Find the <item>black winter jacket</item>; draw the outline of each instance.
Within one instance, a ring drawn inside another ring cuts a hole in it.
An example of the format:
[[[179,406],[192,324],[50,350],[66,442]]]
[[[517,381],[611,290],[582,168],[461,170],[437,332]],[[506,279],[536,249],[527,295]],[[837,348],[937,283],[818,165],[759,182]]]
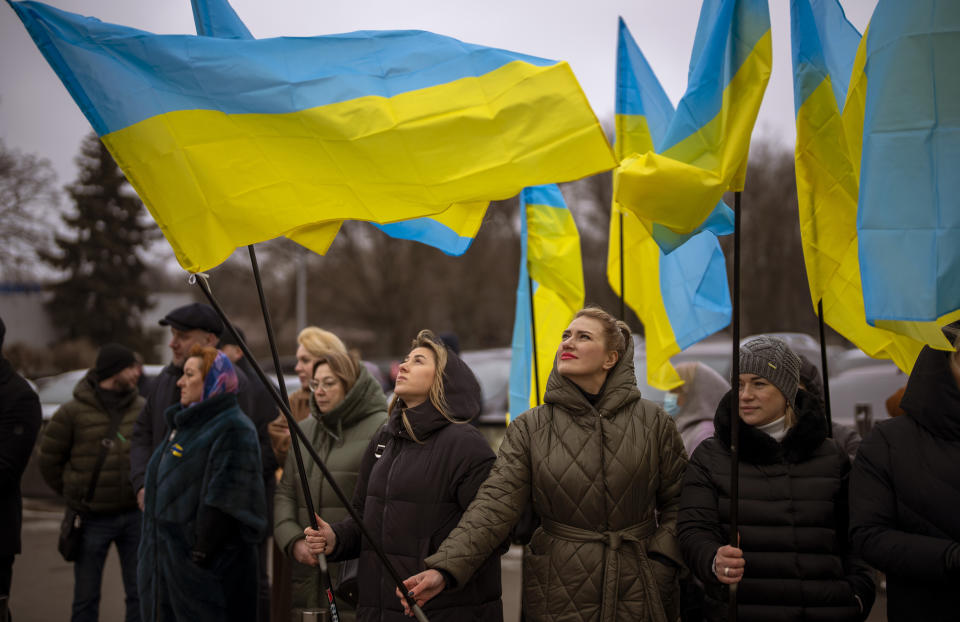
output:
[[[0,556],[11,556],[21,552],[20,534],[21,530],[22,508],[20,481],[29,459],[42,421],[41,409],[38,397],[25,380],[15,372],[9,362],[0,355]]]
[[[468,423],[452,423],[438,412],[429,401],[412,408],[404,408],[402,401],[398,401],[381,433],[374,436],[362,459],[353,504],[363,518],[364,525],[381,546],[403,580],[426,569],[424,559],[435,551],[456,525],[490,471],[496,457],[479,431]],[[359,599],[356,618],[361,622],[406,621],[391,577],[351,518],[332,525],[337,537],[336,547],[329,559],[333,561],[359,557]],[[425,605],[423,610],[432,622],[499,621],[502,615],[499,553],[501,549],[485,562],[469,582],[455,590],[446,590]],[[479,415],[481,402],[479,385],[471,370],[449,350],[444,385],[447,401],[454,416],[465,421]],[[401,419],[404,409],[417,442],[411,438]]]
[[[802,390],[798,394],[797,422],[780,443],[761,431],[740,421],[739,531],[746,564],[744,577],[738,588],[738,621],[759,622],[866,619],[874,598],[874,586],[868,568],[849,554],[847,539],[847,480],[850,468],[848,456],[832,439],[827,439],[825,421],[816,398]],[[712,573],[713,560],[718,548],[729,543],[730,479],[730,393],[720,401],[715,417],[716,436],[701,443],[694,452],[685,477],[678,520],[679,539],[686,563],[705,587],[705,616],[712,620],[726,620],[728,589]],[[858,606],[855,595],[862,601],[863,612]]]
[[[851,477],[851,541],[854,548],[867,562],[886,573],[888,593],[888,620],[956,621],[959,617],[957,597],[960,592],[960,567],[948,568],[948,558],[960,563],[960,546],[960,391],[948,367],[948,353],[924,348],[911,373],[901,405],[907,414],[877,424],[860,446]]]

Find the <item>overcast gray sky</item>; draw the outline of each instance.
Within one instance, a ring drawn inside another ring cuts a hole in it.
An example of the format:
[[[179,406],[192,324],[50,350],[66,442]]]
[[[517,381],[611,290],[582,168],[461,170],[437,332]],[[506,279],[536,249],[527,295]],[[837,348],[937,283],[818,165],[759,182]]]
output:
[[[468,2],[461,0],[270,0],[232,0],[232,5],[255,37],[319,35],[365,29],[424,29],[475,43],[569,61],[600,120],[612,119],[614,108],[614,80],[617,16],[623,16],[674,105],[685,90],[687,68],[701,3],[697,0],[488,0]],[[71,182],[77,173],[73,162],[81,139],[91,128],[29,37],[13,10],[5,2],[0,11],[0,138],[9,146],[50,159],[62,185]],[[770,0],[774,61],[773,71],[753,137],[770,137],[792,147],[794,132],[788,0]],[[195,33],[189,0],[51,0],[47,3],[62,9],[158,33]],[[862,32],[876,4],[876,0],[840,0],[851,23]]]

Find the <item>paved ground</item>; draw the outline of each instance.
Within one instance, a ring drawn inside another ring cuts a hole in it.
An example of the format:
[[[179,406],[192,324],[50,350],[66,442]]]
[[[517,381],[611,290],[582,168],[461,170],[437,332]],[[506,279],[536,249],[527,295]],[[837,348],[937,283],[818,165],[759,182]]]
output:
[[[73,565],[63,561],[56,549],[60,521],[63,509],[56,501],[47,499],[26,499],[24,503],[23,554],[15,559],[10,608],[17,622],[50,622],[69,619],[73,585]],[[100,622],[122,622],[124,618],[123,591],[118,558],[115,548],[111,548],[104,574],[101,604]],[[502,558],[505,622],[519,622],[521,552],[519,547],[514,547]],[[879,598],[867,622],[880,622],[885,619],[885,601]]]

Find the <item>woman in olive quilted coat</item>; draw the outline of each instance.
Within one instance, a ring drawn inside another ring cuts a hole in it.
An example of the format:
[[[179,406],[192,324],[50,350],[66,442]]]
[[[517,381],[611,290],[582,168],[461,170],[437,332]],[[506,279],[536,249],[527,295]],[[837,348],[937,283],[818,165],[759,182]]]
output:
[[[636,621],[677,619],[677,572],[682,560],[676,537],[676,518],[686,457],[680,436],[671,418],[657,405],[641,398],[634,375],[632,342],[628,327],[600,309],[590,308],[579,311],[565,332],[545,391],[545,404],[524,413],[511,423],[490,475],[454,531],[425,562],[429,569],[404,582],[419,602],[425,602],[443,590],[456,590],[506,537],[529,502],[542,520],[525,552],[523,574],[523,600],[528,620]]]

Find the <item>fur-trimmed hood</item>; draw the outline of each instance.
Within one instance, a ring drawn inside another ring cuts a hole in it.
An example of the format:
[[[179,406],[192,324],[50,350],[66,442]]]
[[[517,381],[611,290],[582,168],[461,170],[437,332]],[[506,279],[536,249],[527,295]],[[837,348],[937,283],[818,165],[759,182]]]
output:
[[[769,464],[783,460],[789,463],[798,463],[808,459],[823,442],[827,435],[825,419],[819,400],[807,391],[800,389],[797,394],[796,403],[797,422],[780,442],[757,428],[740,421],[738,428],[740,440],[739,452],[742,460],[752,464]],[[718,404],[714,420],[717,438],[729,449],[731,436],[730,415],[731,389]]]

